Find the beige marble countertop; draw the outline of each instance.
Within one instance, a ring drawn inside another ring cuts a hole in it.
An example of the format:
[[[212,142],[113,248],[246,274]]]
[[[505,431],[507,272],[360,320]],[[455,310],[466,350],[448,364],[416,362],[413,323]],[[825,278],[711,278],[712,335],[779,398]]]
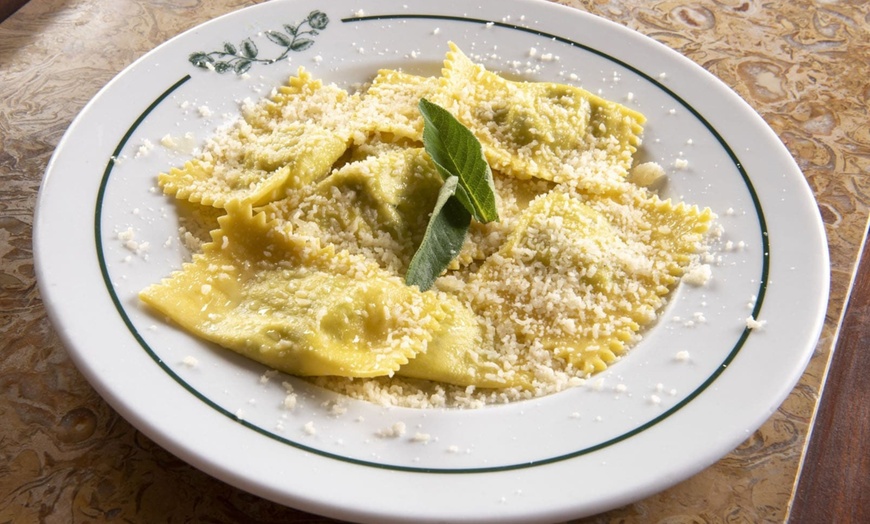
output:
[[[0,255],[0,522],[82,522],[86,521],[179,522],[326,522],[322,518],[282,507],[226,485],[185,464],[149,440],[113,411],[76,370],[48,319],[36,287],[31,246],[31,230],[36,195],[50,155],[75,115],[108,80],[144,53],[173,36],[212,17],[258,2],[239,0],[41,0],[29,2],[0,26]],[[569,0],[560,2],[596,14],[644,33],[689,57],[733,88],[761,114],[793,154],[817,197],[828,235],[832,267],[832,290],[824,331],[813,358],[796,388],[767,422],[735,450],[703,472],[653,497],[587,520],[593,522],[753,522],[786,520],[805,447],[865,232],[870,206],[870,44],[870,8],[862,3],[792,1],[752,2],[737,0],[699,1],[690,6],[681,1]]]

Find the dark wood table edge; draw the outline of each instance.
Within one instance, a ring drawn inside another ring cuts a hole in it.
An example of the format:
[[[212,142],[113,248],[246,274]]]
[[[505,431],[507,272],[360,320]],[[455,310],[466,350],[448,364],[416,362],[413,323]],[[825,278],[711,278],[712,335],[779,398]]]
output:
[[[869,228],[865,233],[864,242],[831,358],[794,492],[787,521],[791,524],[834,522],[839,523],[870,523],[870,247],[868,243]]]
[[[0,22],[4,21],[7,18],[16,12],[17,10],[28,2],[28,0],[0,0]]]

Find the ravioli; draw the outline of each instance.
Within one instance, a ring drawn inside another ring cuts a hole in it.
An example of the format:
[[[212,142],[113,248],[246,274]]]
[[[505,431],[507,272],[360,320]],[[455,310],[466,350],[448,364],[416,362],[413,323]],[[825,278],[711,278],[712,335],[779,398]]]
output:
[[[441,80],[435,77],[422,77],[394,70],[381,70],[371,85],[362,96],[355,117],[355,144],[361,144],[369,140],[370,135],[377,135],[388,141],[407,139],[422,144],[423,121],[418,110],[418,103],[421,98],[437,98],[441,90]]]
[[[142,300],[192,333],[278,370],[301,376],[318,375],[361,377],[391,375],[418,353],[426,351],[429,342],[442,328],[441,321],[450,318],[458,306],[449,300],[436,300],[436,293],[424,294],[374,265],[330,249],[317,249],[304,241],[284,233],[261,214],[253,215],[249,206],[231,204],[219,221],[221,228],[213,233],[213,240],[182,269],[163,281],[140,292]]]
[[[430,159],[421,148],[391,150],[346,164],[318,183],[293,193],[286,198],[262,208],[269,216],[287,224],[297,235],[307,235],[324,245],[332,245],[336,250],[361,255],[396,274],[403,274],[423,236],[431,212],[434,207],[442,181]]]
[[[480,351],[484,344],[485,335],[477,317],[471,309],[465,307],[454,311],[454,315],[450,322],[445,324],[449,327],[438,332],[430,343],[427,351],[418,355],[400,368],[397,374],[401,376],[463,386],[471,386],[485,388],[500,388],[515,387],[529,390],[532,386],[531,374],[525,371],[512,369],[496,358],[490,358],[486,351]]]
[[[281,197],[288,188],[301,187],[322,178],[329,173],[332,166],[346,151],[350,140],[350,128],[347,124],[353,113],[356,100],[345,91],[333,85],[324,86],[321,81],[312,79],[311,75],[300,68],[299,72],[268,101],[247,107],[244,118],[207,143],[202,153],[181,167],[159,175],[158,182],[166,193],[195,203],[222,208],[232,201],[261,205]]]
[[[645,118],[639,113],[617,103],[603,99],[577,87],[553,83],[509,81],[473,62],[452,43],[444,65],[443,88],[447,96],[442,98],[448,109],[475,134],[481,143],[491,167],[518,178],[534,177],[562,183],[600,183],[599,179],[614,171],[624,177],[631,166],[633,154],[640,142],[640,135]]]
[[[700,212],[696,207],[674,206],[638,189],[634,191],[639,210],[612,201],[600,206],[590,206],[577,194],[555,190],[536,198],[524,212],[518,224],[498,253],[488,258],[470,280],[468,301],[477,312],[493,321],[497,332],[515,333],[519,342],[528,346],[539,344],[586,375],[603,370],[623,353],[628,345],[637,341],[642,327],[652,322],[686,261],[697,250],[697,243],[712,219],[709,211]]]

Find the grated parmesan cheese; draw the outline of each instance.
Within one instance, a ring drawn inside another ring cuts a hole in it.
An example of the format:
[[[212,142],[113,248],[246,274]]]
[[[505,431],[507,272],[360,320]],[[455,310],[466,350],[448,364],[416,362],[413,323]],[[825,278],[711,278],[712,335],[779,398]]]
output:
[[[148,156],[154,148],[154,144],[148,139],[144,139],[142,145],[138,148],[134,158],[138,158]]]
[[[187,356],[182,360],[182,364],[189,368],[194,368],[198,366],[199,364],[199,360],[192,356]]]
[[[375,434],[380,438],[386,438],[391,439],[400,437],[404,435],[406,431],[406,426],[404,422],[395,422],[392,426],[378,430]]]
[[[695,286],[703,286],[708,283],[712,276],[712,270],[709,264],[699,264],[692,267],[683,275],[682,280],[686,283]]]
[[[428,443],[431,439],[431,435],[427,433],[418,432],[412,437],[412,441],[416,443]]]
[[[755,330],[759,330],[763,329],[767,321],[765,320],[758,320],[753,317],[754,316],[750,316],[745,319],[745,324],[748,329]]]
[[[137,255],[144,256],[147,254],[150,248],[150,243],[146,241],[140,242],[136,240],[136,234],[132,227],[130,227],[125,230],[117,233],[117,237],[122,243],[125,248]]]
[[[630,180],[637,185],[644,187],[652,187],[664,180],[665,172],[663,168],[656,162],[647,162],[638,165],[633,168],[630,173]]]
[[[260,384],[265,384],[269,383],[271,379],[279,373],[277,370],[267,370],[263,373],[264,374],[260,376],[259,381]]]

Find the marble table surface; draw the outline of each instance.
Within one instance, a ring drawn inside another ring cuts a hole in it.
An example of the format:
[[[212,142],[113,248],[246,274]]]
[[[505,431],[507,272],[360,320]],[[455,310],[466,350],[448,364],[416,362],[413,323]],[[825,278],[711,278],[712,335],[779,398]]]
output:
[[[105,83],[138,57],[169,38],[208,19],[258,2],[251,0],[40,0],[29,2],[0,25],[0,331],[0,522],[73,522],[96,521],[165,522],[326,522],[330,520],[274,504],[215,480],[169,454],[127,423],[98,396],[72,363],[48,319],[35,282],[31,232],[36,195],[49,158],[72,119]],[[870,82],[870,47],[867,43],[870,9],[861,3],[782,1],[704,0],[690,4],[675,0],[562,0],[565,4],[634,28],[689,57],[737,91],[767,121],[795,158],[816,195],[828,236],[832,270],[831,296],[822,336],[808,368],[788,398],[760,429],[712,467],[661,493],[584,522],[754,522],[787,520],[811,429],[865,235],[870,205]]]

